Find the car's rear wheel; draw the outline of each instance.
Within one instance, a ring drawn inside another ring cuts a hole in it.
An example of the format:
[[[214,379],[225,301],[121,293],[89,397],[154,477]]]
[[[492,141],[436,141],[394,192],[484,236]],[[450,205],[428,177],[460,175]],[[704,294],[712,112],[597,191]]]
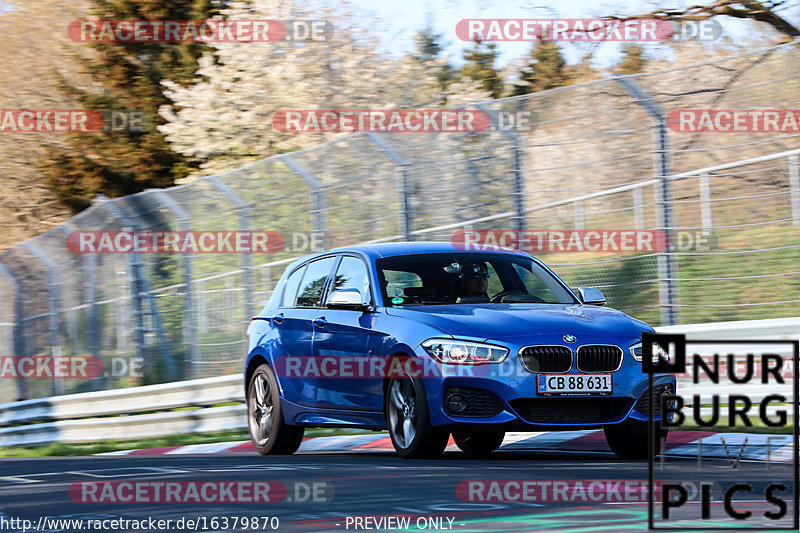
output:
[[[455,443],[465,454],[473,456],[485,455],[494,451],[501,445],[505,436],[505,431],[453,431],[453,438]]]
[[[429,458],[439,456],[445,449],[450,433],[431,426],[426,395],[421,379],[404,374],[391,379],[388,385],[384,405],[384,410],[392,444],[399,456],[406,458]]]
[[[280,402],[279,391],[277,381],[271,368],[266,364],[262,364],[253,372],[247,389],[248,425],[252,441],[257,451],[263,455],[290,455],[296,452],[302,442],[304,427],[287,425],[284,420]]]
[[[668,429],[656,426],[652,450],[648,450],[648,424],[644,422],[627,422],[604,427],[605,437],[609,446],[616,456],[622,459],[647,459],[649,454],[656,455],[662,451],[664,442],[668,434]]]

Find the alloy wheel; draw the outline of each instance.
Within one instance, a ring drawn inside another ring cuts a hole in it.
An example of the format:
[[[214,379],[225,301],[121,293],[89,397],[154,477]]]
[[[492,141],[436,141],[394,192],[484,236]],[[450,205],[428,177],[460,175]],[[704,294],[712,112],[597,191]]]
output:
[[[416,392],[410,379],[392,380],[389,393],[388,419],[389,417],[390,430],[395,440],[402,448],[409,448],[413,442],[417,432]]]
[[[262,446],[266,444],[272,429],[273,419],[272,415],[273,407],[270,391],[269,382],[264,374],[259,373],[254,376],[251,386],[249,417],[249,427],[252,438],[258,444]]]

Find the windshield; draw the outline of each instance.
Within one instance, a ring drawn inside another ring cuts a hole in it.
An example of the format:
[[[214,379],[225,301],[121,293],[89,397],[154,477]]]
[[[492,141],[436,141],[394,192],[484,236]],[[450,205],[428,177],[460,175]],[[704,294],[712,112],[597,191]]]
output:
[[[527,303],[573,304],[578,302],[562,284],[539,263],[525,256],[499,253],[442,253],[438,254],[418,254],[385,258],[377,261],[378,272],[383,299],[386,306],[399,306],[421,304]]]

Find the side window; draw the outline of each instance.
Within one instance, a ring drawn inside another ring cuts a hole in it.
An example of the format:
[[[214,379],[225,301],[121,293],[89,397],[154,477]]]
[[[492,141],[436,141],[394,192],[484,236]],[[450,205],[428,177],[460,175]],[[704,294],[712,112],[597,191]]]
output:
[[[562,301],[559,297],[547,283],[533,272],[521,265],[514,262],[513,267],[523,283],[528,293],[539,298],[547,303],[557,303]]]
[[[487,294],[491,296],[500,292],[504,290],[501,280],[494,267],[491,263],[487,263],[487,273],[490,275],[488,283]]]
[[[295,304],[295,300],[302,277],[306,267],[302,266],[293,272],[286,281],[282,299],[281,307],[293,307]]]
[[[362,296],[362,303],[371,303],[371,296],[368,271],[363,261],[355,257],[348,256],[344,256],[338,268],[332,285],[331,290],[328,294],[328,299],[334,290],[350,289],[358,289]]]
[[[322,294],[326,281],[336,259],[336,257],[328,257],[308,264],[301,282],[297,298],[297,307],[320,307]]]

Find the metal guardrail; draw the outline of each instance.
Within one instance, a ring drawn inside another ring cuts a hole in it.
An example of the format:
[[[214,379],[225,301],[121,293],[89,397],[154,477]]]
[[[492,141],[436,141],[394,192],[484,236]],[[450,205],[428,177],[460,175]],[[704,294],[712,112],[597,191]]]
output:
[[[139,438],[147,438],[186,433],[213,433],[247,428],[245,406],[241,405],[137,415],[122,417],[91,418],[74,420],[61,420],[54,422],[0,429],[0,446],[31,446],[55,443],[84,443],[111,440],[122,441]]]
[[[247,425],[241,374],[114,390],[66,395],[11,403],[0,406],[0,447],[37,445],[58,442],[77,443],[155,437],[180,433],[206,433],[245,429]],[[219,406],[234,402],[238,404]]]
[[[235,374],[217,377],[122,389],[57,396],[0,405],[0,447],[42,445],[56,442],[77,443],[156,437],[181,433],[205,433],[247,429],[242,376]],[[660,327],[657,332],[686,334],[688,340],[731,340],[800,339],[800,317],[790,318]],[[736,393],[748,394],[755,403],[768,394],[784,392],[791,396],[790,384],[786,383],[785,392],[772,385],[749,384],[736,387]],[[720,392],[704,384],[692,385],[690,380],[679,379],[679,388],[694,394]],[[701,414],[708,415],[710,410],[704,407]],[[767,413],[773,414],[776,408],[771,406]]]
[[[241,375],[227,375],[217,377],[121,389],[76,394],[29,400],[0,405],[0,426],[47,420],[60,420],[137,413],[145,411],[166,411],[189,407],[199,407],[215,405],[243,400]]]

